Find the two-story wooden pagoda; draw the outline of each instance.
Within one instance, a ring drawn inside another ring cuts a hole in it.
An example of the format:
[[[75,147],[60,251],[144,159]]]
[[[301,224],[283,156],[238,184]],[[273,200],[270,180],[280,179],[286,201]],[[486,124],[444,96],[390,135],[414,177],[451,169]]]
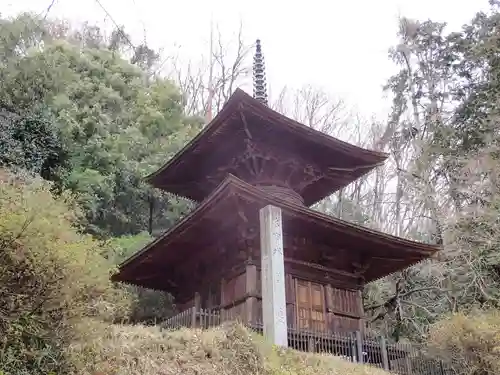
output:
[[[194,306],[209,310],[228,311],[248,322],[260,320],[262,315],[260,269],[259,210],[269,204],[282,210],[286,290],[287,320],[296,330],[315,329],[330,332],[361,330],[362,324],[361,290],[365,284],[421,261],[437,251],[439,247],[411,241],[375,231],[331,217],[308,208],[382,164],[388,155],[354,146],[314,130],[282,115],[267,106],[262,56],[258,43],[254,64],[254,98],[237,89],[214,119],[188,144],[161,168],[146,179],[154,186],[200,203],[196,209],[171,229],[122,264],[112,280],[170,292],[181,310]]]

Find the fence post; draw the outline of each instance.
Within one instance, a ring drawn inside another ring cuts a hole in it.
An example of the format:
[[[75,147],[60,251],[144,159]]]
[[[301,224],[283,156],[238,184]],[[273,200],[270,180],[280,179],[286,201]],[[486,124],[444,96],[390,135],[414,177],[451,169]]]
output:
[[[193,305],[193,307],[191,307],[191,327],[194,328],[196,327],[196,309]]]
[[[380,346],[382,358],[383,369],[385,370],[389,370],[389,366],[388,355],[386,340],[384,336],[381,336],[380,339]]]
[[[357,357],[356,338],[354,334],[350,333],[348,337],[349,337],[349,340],[350,348],[352,356],[351,355],[352,362],[357,362]]]
[[[362,335],[360,331],[356,331],[355,335],[356,339],[356,343],[357,359],[358,363],[363,364],[364,360],[363,355],[363,339]]]
[[[197,318],[197,313],[200,309],[201,305],[201,300],[200,295],[197,291],[194,296],[194,303],[192,309],[191,324],[192,328],[196,328]]]
[[[308,344],[307,350],[310,352],[315,352],[315,341],[313,336],[308,336],[308,341],[307,346]]]
[[[441,375],[446,375],[446,373],[444,369],[443,362],[442,360],[439,360],[439,367]]]

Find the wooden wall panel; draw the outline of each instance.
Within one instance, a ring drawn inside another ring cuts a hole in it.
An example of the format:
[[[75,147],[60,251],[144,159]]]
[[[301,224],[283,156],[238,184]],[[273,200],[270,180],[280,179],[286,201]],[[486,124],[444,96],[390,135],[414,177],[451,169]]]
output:
[[[245,321],[246,313],[245,309],[245,305],[244,303],[240,303],[227,309],[224,309],[221,313],[224,321],[225,320],[234,320]]]
[[[325,332],[326,328],[326,310],[325,303],[324,286],[320,284],[315,283],[311,283],[310,287],[311,297],[311,303],[312,313],[311,318],[312,320],[313,330],[323,332]]]
[[[310,324],[311,316],[310,306],[311,304],[311,300],[309,288],[307,282],[302,282],[296,279],[296,290],[297,312],[297,324],[299,329],[311,329],[311,322]]]
[[[258,267],[257,272],[257,291],[258,295],[261,295],[262,289],[261,271]]]
[[[262,324],[263,323],[262,304],[262,300],[260,299],[258,299],[254,306],[255,309],[253,313],[256,318],[256,320],[255,320],[258,324]]]
[[[328,307],[332,312],[337,313],[355,316],[361,316],[360,306],[359,299],[359,292],[357,291],[340,289],[336,288],[327,288],[327,291],[332,295],[327,297],[327,301],[329,302]]]
[[[327,325],[324,287],[322,284],[296,279],[295,282],[296,288],[297,324],[297,328],[301,329],[324,332],[326,331]]]
[[[179,313],[184,311],[194,306],[194,298],[189,301],[185,303],[181,304],[178,304],[176,307]]]
[[[344,289],[330,285],[321,280],[314,281],[309,279],[305,279],[297,278],[294,274],[286,273],[285,281],[286,291],[287,313],[287,322],[290,327],[322,331],[352,332],[360,329],[361,323],[362,310],[359,290]],[[262,323],[262,303],[261,298],[257,298],[256,302],[252,307],[252,315],[256,317],[256,321]],[[261,296],[261,273],[259,268],[257,268],[257,281],[256,286],[257,292],[257,296]],[[309,285],[308,290],[304,289],[301,294],[300,284]]]
[[[294,321],[295,321],[296,308],[295,305],[289,304],[288,304],[286,308],[287,314],[287,325],[289,328],[293,328],[295,325]]]
[[[226,281],[224,285],[224,294],[223,292],[224,298],[223,305],[229,304],[241,298],[245,295],[246,291],[246,277],[245,273],[239,274],[241,275],[236,276],[231,279]]]
[[[217,307],[221,305],[221,285],[220,281],[220,282],[207,284],[205,287],[200,290],[201,304],[202,309],[211,309]]]
[[[344,317],[346,316],[331,315],[329,319],[330,320],[329,324],[331,332],[340,332],[344,333],[356,331],[360,329],[359,318]]]

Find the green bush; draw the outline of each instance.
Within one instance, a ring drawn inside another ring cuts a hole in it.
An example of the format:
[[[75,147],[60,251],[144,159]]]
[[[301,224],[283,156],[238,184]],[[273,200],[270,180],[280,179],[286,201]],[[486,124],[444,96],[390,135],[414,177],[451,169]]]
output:
[[[428,344],[431,350],[442,359],[450,364],[455,370],[457,375],[495,375],[500,374],[500,311],[496,310],[476,311],[469,314],[455,314],[436,323],[431,327]]]
[[[115,288],[109,281],[110,267],[102,256],[105,246],[87,235],[80,234],[73,225],[76,221],[75,208],[68,196],[54,198],[47,183],[29,178],[14,177],[0,170],[0,374],[32,374],[64,373],[68,367],[63,350],[75,337],[74,325],[84,317],[98,317],[104,320],[113,321],[129,314],[129,300],[123,290]]]

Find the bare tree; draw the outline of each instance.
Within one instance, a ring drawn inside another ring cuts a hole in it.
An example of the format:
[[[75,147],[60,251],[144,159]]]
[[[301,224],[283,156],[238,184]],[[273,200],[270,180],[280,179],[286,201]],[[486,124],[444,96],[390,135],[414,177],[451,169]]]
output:
[[[361,146],[368,146],[370,130],[370,124],[365,121],[358,115],[347,109],[345,103],[340,99],[330,94],[322,88],[309,85],[305,85],[297,89],[283,88],[275,100],[271,102],[271,107],[277,111],[286,115],[314,129]],[[326,198],[316,206],[317,210],[348,220],[358,222],[364,221],[361,207],[366,197],[366,191],[370,177],[366,176],[357,180],[350,186],[337,192],[334,196]]]
[[[271,107],[277,111],[315,129],[330,135],[339,135],[348,123],[347,119],[349,114],[342,100],[334,97],[321,88],[310,85],[304,85],[303,87],[293,90],[287,87],[283,88],[278,95],[277,99],[271,103]]]
[[[447,99],[451,88],[451,73],[448,62],[448,42],[443,34],[444,24],[429,22],[420,23],[403,18],[400,22],[400,43],[391,50],[391,57],[400,67],[400,71],[389,80],[386,89],[393,94],[393,107],[386,125],[381,131],[376,148],[390,153],[387,175],[377,177],[377,183],[392,187],[388,190],[377,190],[376,197],[385,196],[387,203],[383,209],[384,230],[400,236],[443,243],[443,233],[444,219],[450,211],[443,196],[447,189],[439,174],[439,160],[429,146],[436,130],[450,115]],[[446,262],[428,261],[379,281],[373,286],[371,295],[366,296],[367,311],[372,315],[372,321],[384,320],[395,334],[413,334],[416,339],[425,333],[425,327],[442,312],[447,310],[450,299],[449,289],[446,283],[448,268]],[[374,294],[373,289],[382,291]]]
[[[178,84],[186,100],[186,113],[194,115],[203,115],[207,112],[209,105],[212,105],[212,112],[217,113],[237,87],[249,83],[251,68],[250,53],[252,45],[245,42],[243,31],[243,25],[241,24],[235,37],[228,40],[223,36],[218,27],[213,45],[212,55],[203,55],[198,61],[185,61],[179,56],[173,57],[164,64],[169,76]]]

